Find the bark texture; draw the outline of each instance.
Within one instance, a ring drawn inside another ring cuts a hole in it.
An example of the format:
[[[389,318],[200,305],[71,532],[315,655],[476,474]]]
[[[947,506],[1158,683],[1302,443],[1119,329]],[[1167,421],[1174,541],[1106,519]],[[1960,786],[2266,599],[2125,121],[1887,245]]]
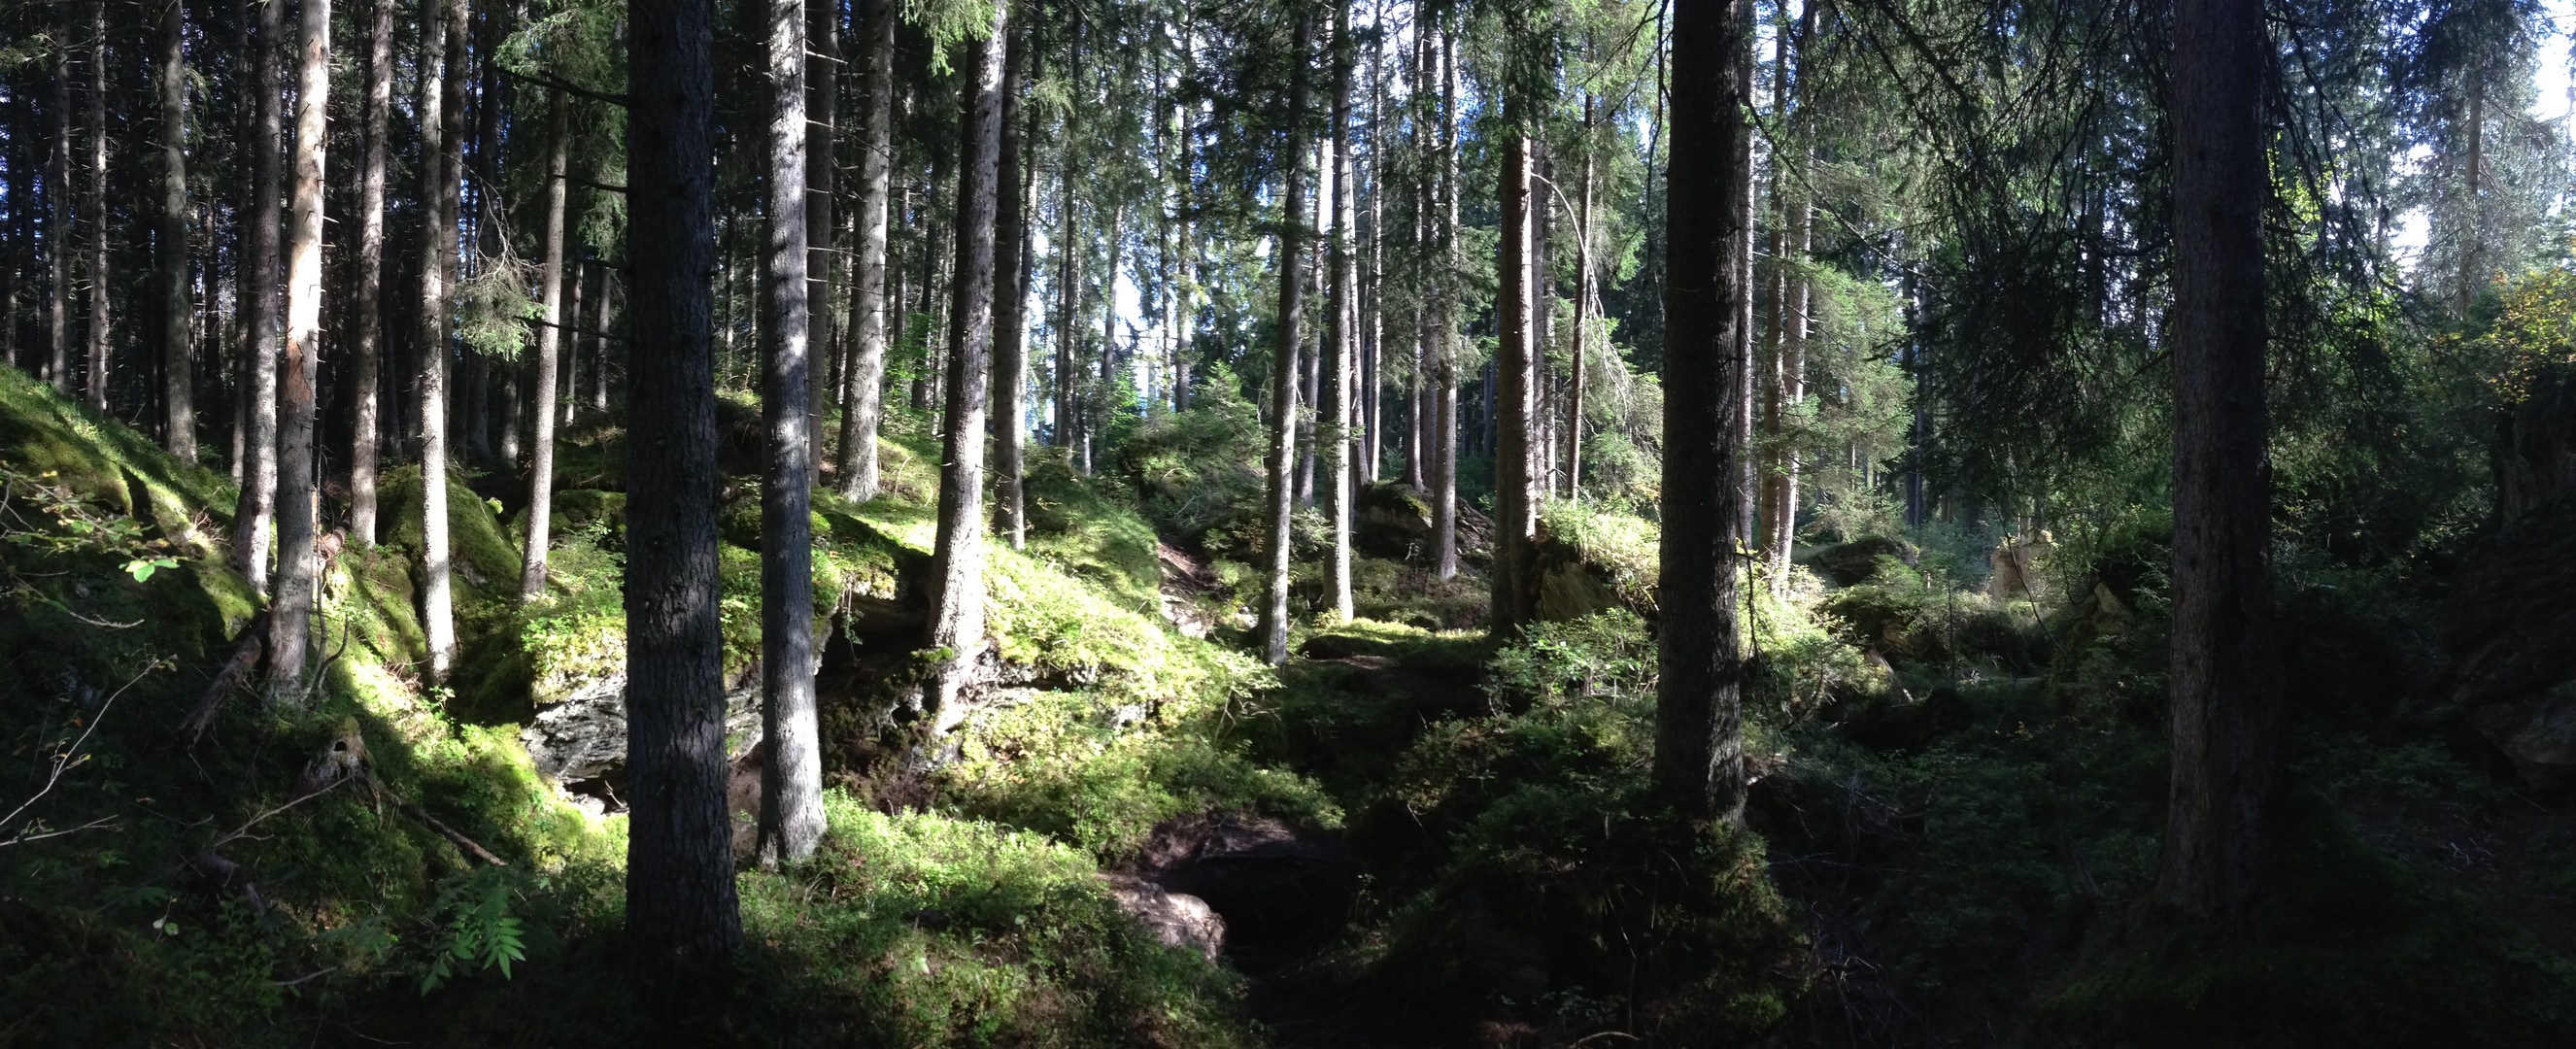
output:
[[[1347,623],[1354,615],[1352,544],[1354,380],[1358,312],[1352,143],[1350,125],[1355,49],[1346,5],[1336,11],[1331,155],[1333,159],[1333,233],[1331,245],[1331,318],[1329,366],[1323,378],[1326,417],[1320,421],[1318,449],[1324,460],[1331,542],[1329,587],[1335,616]]]
[[[992,376],[994,403],[995,486],[994,531],[1014,549],[1026,549],[1024,490],[1026,426],[1028,232],[1033,166],[1028,163],[1029,141],[1023,122],[1023,71],[1029,60],[1025,20],[1014,20],[1007,30],[1006,50],[1000,83],[997,177],[999,181],[995,234],[995,287]]]
[[[538,330],[532,389],[536,408],[529,413],[531,426],[528,523],[517,597],[524,606],[544,595],[548,559],[556,420],[559,416],[555,404],[562,337],[566,320],[563,304],[565,273],[569,135],[567,98],[560,89],[547,90],[547,169],[539,296],[543,320]]]
[[[2175,120],[2173,361],[2176,375],[2170,805],[2155,896],[2163,906],[2193,918],[2242,912],[2256,896],[2267,836],[2265,816],[2280,777],[2282,758],[2280,688],[2268,555],[2269,505],[2262,219],[2268,184],[2261,104],[2268,45],[2262,4],[2254,0],[2180,0],[2176,9],[2172,113]]]
[[[1526,132],[1511,132],[1503,144],[1500,175],[1501,235],[1497,245],[1500,286],[1497,316],[1500,337],[1495,369],[1498,404],[1492,573],[1493,626],[1497,634],[1507,636],[1519,630],[1535,615],[1535,588],[1529,560],[1536,539],[1538,494],[1532,467],[1537,372],[1532,302],[1536,289],[1533,256],[1532,143]],[[1506,122],[1518,119],[1521,106],[1511,105]]]
[[[642,1000],[675,1013],[726,965],[742,940],[727,810],[717,553],[715,409],[709,274],[714,268],[712,193],[713,34],[709,6],[689,0],[634,0],[629,38],[629,241],[634,287],[628,374],[629,433],[653,436],[628,442],[628,563],[626,585],[630,802],[626,911],[629,972]]]
[[[355,266],[352,345],[356,372],[352,447],[350,451],[351,535],[357,542],[377,542],[380,389],[383,371],[383,273],[385,234],[384,222],[388,134],[393,57],[394,7],[392,0],[373,0],[370,6],[369,55],[362,115],[363,139],[358,209],[359,251]]]
[[[109,233],[109,153],[106,100],[108,89],[108,25],[105,0],[92,0],[90,31],[90,81],[87,99],[89,141],[88,192],[91,234],[89,239],[87,359],[86,380],[87,404],[102,414],[108,413],[111,375],[111,286]]]
[[[279,568],[269,627],[268,657],[271,677],[282,689],[300,695],[318,567],[315,552],[317,494],[313,450],[315,419],[314,375],[319,362],[322,296],[323,186],[330,73],[331,0],[303,0],[293,189],[289,236],[285,352],[280,365],[277,514]]]
[[[1457,244],[1459,217],[1458,81],[1454,58],[1454,32],[1444,25],[1439,37],[1439,62],[1442,80],[1439,110],[1441,157],[1435,273],[1437,303],[1435,323],[1436,383],[1430,456],[1435,574],[1442,581],[1456,577],[1460,568],[1457,538],[1457,494],[1460,414],[1459,410]]]
[[[889,331],[885,290],[888,251],[887,218],[890,190],[896,0],[866,0],[860,31],[866,39],[865,97],[860,144],[860,182],[854,262],[853,352],[846,376],[845,412],[837,450],[841,497],[854,503],[874,498],[879,484],[876,438],[881,417],[882,387]]]
[[[1667,192],[1664,511],[1659,553],[1659,643],[1654,778],[1659,790],[1689,817],[1730,820],[1740,817],[1744,793],[1740,714],[1742,667],[1736,624],[1740,568],[1735,535],[1744,496],[1736,420],[1739,384],[1750,361],[1750,340],[1741,319],[1750,291],[1743,255],[1749,244],[1736,165],[1747,155],[1741,70],[1750,60],[1747,21],[1751,0],[1678,5],[1673,12],[1673,55],[1675,66],[1704,72],[1673,78]]]
[[[1265,549],[1266,588],[1257,629],[1263,660],[1273,665],[1285,664],[1288,656],[1288,607],[1292,544],[1292,505],[1297,405],[1298,359],[1302,342],[1300,326],[1305,278],[1303,259],[1307,212],[1304,161],[1307,151],[1301,120],[1293,122],[1284,157],[1289,158],[1279,248],[1280,295],[1270,383],[1269,448],[1266,458]],[[1306,109],[1310,60],[1310,19],[1302,15],[1294,34],[1293,66],[1287,112],[1300,115]]]
[[[430,661],[430,680],[443,682],[455,656],[447,493],[448,441],[447,364],[453,260],[457,245],[456,216],[461,159],[459,137],[461,99],[449,100],[447,91],[458,42],[451,39],[451,26],[466,0],[423,0],[418,114],[422,147],[419,169],[425,224],[421,244],[418,350],[420,365],[417,427],[420,435],[423,519],[422,623]]]
[[[191,348],[194,340],[189,275],[189,209],[186,168],[186,72],[183,60],[184,10],[181,0],[162,0],[158,37],[159,53],[155,72],[159,107],[158,133],[162,164],[156,254],[160,313],[158,335],[161,341],[164,445],[182,462],[194,462],[197,455]]]
[[[811,855],[823,832],[822,785],[814,679],[815,655],[810,498],[812,483],[809,239],[806,86],[806,0],[767,0],[769,110],[762,340],[764,362],[762,408],[768,437],[761,506],[762,671],[764,756],[758,846],[763,861],[799,861]]]
[[[978,45],[967,69],[958,169],[954,303],[951,312],[942,464],[933,582],[930,648],[944,654],[923,696],[934,737],[954,727],[965,713],[957,697],[963,677],[984,648],[984,542],[983,477],[986,411],[991,360],[1001,95],[1010,14],[1008,0],[994,0],[992,38]]]
[[[254,591],[268,592],[269,552],[277,484],[277,293],[282,205],[279,197],[282,93],[279,50],[282,32],[281,2],[257,3],[257,35],[250,44],[253,73],[253,131],[248,144],[250,189],[238,293],[244,301],[243,394],[247,402],[246,470],[237,506],[230,550],[234,567],[245,575]]]

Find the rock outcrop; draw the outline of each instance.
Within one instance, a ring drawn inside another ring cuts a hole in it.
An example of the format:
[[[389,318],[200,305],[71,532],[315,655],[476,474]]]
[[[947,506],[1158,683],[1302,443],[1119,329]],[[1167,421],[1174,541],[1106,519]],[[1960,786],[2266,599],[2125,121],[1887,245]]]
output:
[[[1875,572],[1881,557],[1894,557],[1909,565],[1916,563],[1920,550],[1905,541],[1883,536],[1867,536],[1825,548],[1806,559],[1810,567],[1834,585],[1848,587],[1864,582]]]
[[[626,676],[621,672],[584,682],[562,700],[540,705],[533,720],[519,734],[538,773],[578,795],[598,797],[614,808],[623,808],[615,796],[622,789],[627,740]],[[735,758],[758,743],[760,734],[760,691],[757,673],[745,675],[750,681],[725,693],[727,758]]]
[[[2452,594],[2446,642],[2455,659],[2448,698],[2482,736],[2499,749],[2532,788],[2547,790],[2576,786],[2576,499],[2563,499],[2525,512],[2506,526],[2460,577]]]

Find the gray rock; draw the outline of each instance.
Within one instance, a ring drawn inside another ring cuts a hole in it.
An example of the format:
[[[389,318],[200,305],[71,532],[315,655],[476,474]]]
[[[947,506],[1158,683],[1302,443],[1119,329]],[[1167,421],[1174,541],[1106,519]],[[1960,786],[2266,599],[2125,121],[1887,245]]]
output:
[[[1201,898],[1185,893],[1172,892],[1133,875],[1105,873],[1099,876],[1118,906],[1165,946],[1195,951],[1212,964],[1217,961],[1224,944],[1226,929],[1224,920]]]
[[[623,768],[627,750],[626,675],[619,673],[579,683],[562,701],[541,705],[521,736],[538,773],[560,784],[567,785],[608,778]],[[760,742],[760,691],[756,677],[750,685],[727,693],[726,732],[728,758],[738,755]]]
[[[2535,789],[2552,790],[2576,783],[2576,678],[2570,678],[2531,700],[2515,703],[2499,703],[2476,708],[2470,715],[2472,724],[2511,760],[2518,774]]]

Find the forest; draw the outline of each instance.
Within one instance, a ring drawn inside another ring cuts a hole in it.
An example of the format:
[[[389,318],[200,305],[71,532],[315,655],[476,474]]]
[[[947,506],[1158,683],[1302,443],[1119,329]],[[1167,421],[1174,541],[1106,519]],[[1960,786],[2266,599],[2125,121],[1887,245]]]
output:
[[[341,0],[0,0],[0,1046],[1925,1047],[2571,1046],[2576,1030],[2576,7],[2537,0]]]

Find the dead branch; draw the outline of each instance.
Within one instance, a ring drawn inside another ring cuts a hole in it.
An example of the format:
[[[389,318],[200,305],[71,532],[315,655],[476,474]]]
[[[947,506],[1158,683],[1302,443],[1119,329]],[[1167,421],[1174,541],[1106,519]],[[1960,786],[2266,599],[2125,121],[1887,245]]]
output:
[[[395,800],[397,809],[441,834],[469,855],[497,867],[507,866],[507,863],[471,839],[453,829],[418,806],[397,796]]]
[[[79,762],[79,752],[103,720],[117,698],[151,672],[164,666],[170,660],[154,659],[101,703],[99,708],[89,719],[81,735],[55,757],[44,784],[36,793],[0,819],[0,826],[4,826],[26,812],[54,788],[67,770]],[[27,839],[11,839],[3,844],[11,844]]]
[[[233,654],[223,668],[177,724],[176,731],[184,738],[186,747],[193,748],[209,726],[225,700],[262,657],[268,614],[264,611],[254,617],[241,631]]]

